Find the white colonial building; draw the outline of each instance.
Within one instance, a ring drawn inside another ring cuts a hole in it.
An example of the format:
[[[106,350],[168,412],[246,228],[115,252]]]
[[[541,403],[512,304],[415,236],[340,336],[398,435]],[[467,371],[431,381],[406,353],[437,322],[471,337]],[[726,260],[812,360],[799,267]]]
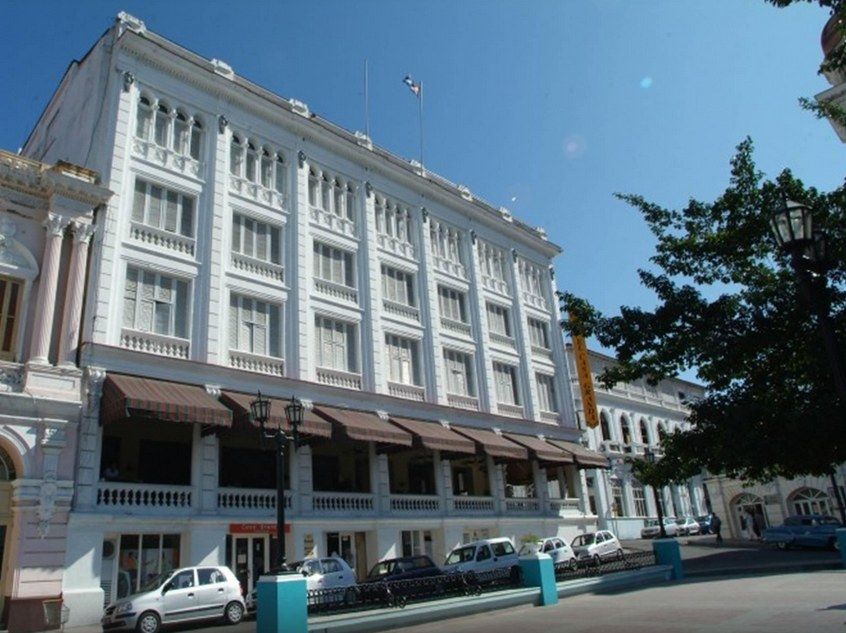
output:
[[[551,261],[561,251],[537,230],[457,186],[314,115],[300,101],[283,99],[240,77],[224,61],[204,59],[151,32],[136,18],[123,14],[80,61],[72,63],[24,147],[23,154],[42,160],[71,160],[98,171],[115,196],[97,217],[82,331],[82,362],[87,378],[61,592],[73,624],[98,621],[103,603],[131,591],[162,570],[184,564],[229,564],[248,589],[267,568],[275,546],[275,465],[271,446],[262,444],[247,412],[257,390],[273,398],[272,415],[281,419],[285,400],[294,395],[307,403],[303,446],[289,452],[287,556],[338,553],[362,574],[380,558],[427,551],[437,560],[461,541],[485,535],[572,535],[596,526],[596,517],[584,501],[585,470],[608,465],[603,456],[584,448],[572,408],[568,367],[558,328]]]
[[[679,379],[666,379],[653,386],[643,379],[634,383],[619,383],[610,389],[604,388],[596,379],[606,368],[616,362],[614,358],[589,350],[588,355],[594,382],[599,421],[598,427],[585,431],[589,447],[608,457],[611,469],[589,471],[586,481],[590,513],[598,515],[599,525],[625,539],[638,539],[645,520],[657,517],[653,489],[638,482],[631,472],[630,459],[643,457],[648,447],[659,459],[661,454],[660,441],[663,436],[688,427],[688,402],[702,396],[704,392],[700,385]],[[660,493],[666,516],[697,516],[707,513],[705,492],[701,478],[696,477],[681,485],[666,486]],[[576,377],[573,349],[568,344],[567,353],[571,376]],[[574,390],[577,412],[583,410],[577,384]]]

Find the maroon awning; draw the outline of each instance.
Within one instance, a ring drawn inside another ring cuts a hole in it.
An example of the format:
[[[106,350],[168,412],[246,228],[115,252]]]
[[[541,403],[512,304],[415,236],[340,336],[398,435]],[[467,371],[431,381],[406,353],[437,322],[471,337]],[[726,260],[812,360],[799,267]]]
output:
[[[529,449],[538,461],[548,463],[561,465],[566,464],[573,464],[575,461],[573,455],[564,451],[558,447],[551,444],[536,436],[531,436],[522,434],[508,433],[503,433],[504,437]]]
[[[322,418],[336,425],[349,439],[357,441],[371,441],[379,443],[409,447],[413,445],[412,435],[400,428],[380,418],[377,413],[331,407],[323,405],[315,405],[312,410]]]
[[[452,429],[474,441],[481,449],[485,453],[496,459],[519,460],[528,460],[528,452],[526,448],[508,440],[492,431],[467,427],[453,426]]]
[[[163,421],[201,424],[228,427],[232,424],[232,412],[219,402],[201,386],[157,380],[135,376],[116,374],[109,374],[104,381],[101,403],[101,422],[111,422],[133,418],[144,418]]]
[[[232,410],[235,424],[247,426],[258,426],[252,419],[250,405],[256,398],[255,394],[246,394],[237,392],[223,391],[221,395],[221,402]],[[317,416],[313,411],[304,410],[302,423],[299,428],[299,432],[304,435],[323,438],[331,438],[332,432],[331,423]],[[289,401],[275,398],[269,398],[270,403],[270,411],[269,422],[272,427],[279,425],[284,431],[291,431],[285,413],[285,407],[289,405]]]
[[[453,431],[439,423],[391,416],[390,421],[418,438],[421,445],[426,449],[457,453],[475,454],[476,450],[475,444],[472,440]]]
[[[579,444],[562,440],[551,440],[547,440],[552,444],[573,455],[575,461],[579,468],[595,468],[610,469],[610,463],[606,457],[595,451],[584,447]]]

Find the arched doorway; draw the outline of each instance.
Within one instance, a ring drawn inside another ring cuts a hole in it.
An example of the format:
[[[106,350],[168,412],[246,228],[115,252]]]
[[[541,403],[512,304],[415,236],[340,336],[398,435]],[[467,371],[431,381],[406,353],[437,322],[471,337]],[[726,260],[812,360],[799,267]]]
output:
[[[749,538],[754,536],[753,528],[753,524],[757,522],[761,530],[769,526],[769,522],[764,501],[760,496],[750,493],[742,493],[735,497],[731,504],[731,509],[733,521],[733,533],[741,538]],[[747,530],[745,531],[741,528],[745,523]]]
[[[804,487],[795,491],[788,497],[789,507],[795,514],[800,515],[818,514],[831,515],[833,507],[830,499],[828,495],[822,491],[816,488]]]

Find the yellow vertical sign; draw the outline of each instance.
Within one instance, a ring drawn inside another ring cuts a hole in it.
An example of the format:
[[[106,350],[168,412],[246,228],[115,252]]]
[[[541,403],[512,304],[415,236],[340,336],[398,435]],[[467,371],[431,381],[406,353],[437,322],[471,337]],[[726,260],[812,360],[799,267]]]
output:
[[[583,411],[586,423],[589,428],[594,428],[598,426],[599,422],[596,400],[589,359],[586,344],[583,336],[577,335],[571,335],[575,362],[579,384]],[[572,315],[569,316],[572,323],[574,319]]]

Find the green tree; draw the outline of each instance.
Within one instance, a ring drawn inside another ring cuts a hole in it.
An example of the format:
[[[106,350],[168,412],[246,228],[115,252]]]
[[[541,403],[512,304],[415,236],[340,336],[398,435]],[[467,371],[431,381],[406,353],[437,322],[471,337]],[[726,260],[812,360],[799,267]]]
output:
[[[691,404],[692,430],[671,436],[660,469],[676,468],[682,474],[701,467],[750,480],[829,474],[833,465],[846,461],[846,415],[836,396],[814,322],[800,298],[787,257],[777,250],[769,232],[769,213],[784,197],[805,203],[814,210],[816,224],[827,231],[831,263],[830,290],[833,319],[842,345],[846,323],[846,265],[846,194],[843,187],[826,194],[805,186],[787,170],[769,181],[755,168],[751,139],[741,142],[731,163],[731,180],[725,192],[713,202],[691,201],[682,209],[668,209],[635,195],[618,195],[640,212],[658,242],[649,268],[638,271],[642,284],[654,292],[658,301],[654,310],[623,306],[617,316],[603,316],[585,300],[564,293],[562,309],[576,314],[579,333],[594,335],[603,346],[615,349],[620,362],[599,377],[606,386],[643,377],[653,382],[694,368],[708,389],[706,397]],[[570,320],[562,320],[563,329],[573,332]]]

